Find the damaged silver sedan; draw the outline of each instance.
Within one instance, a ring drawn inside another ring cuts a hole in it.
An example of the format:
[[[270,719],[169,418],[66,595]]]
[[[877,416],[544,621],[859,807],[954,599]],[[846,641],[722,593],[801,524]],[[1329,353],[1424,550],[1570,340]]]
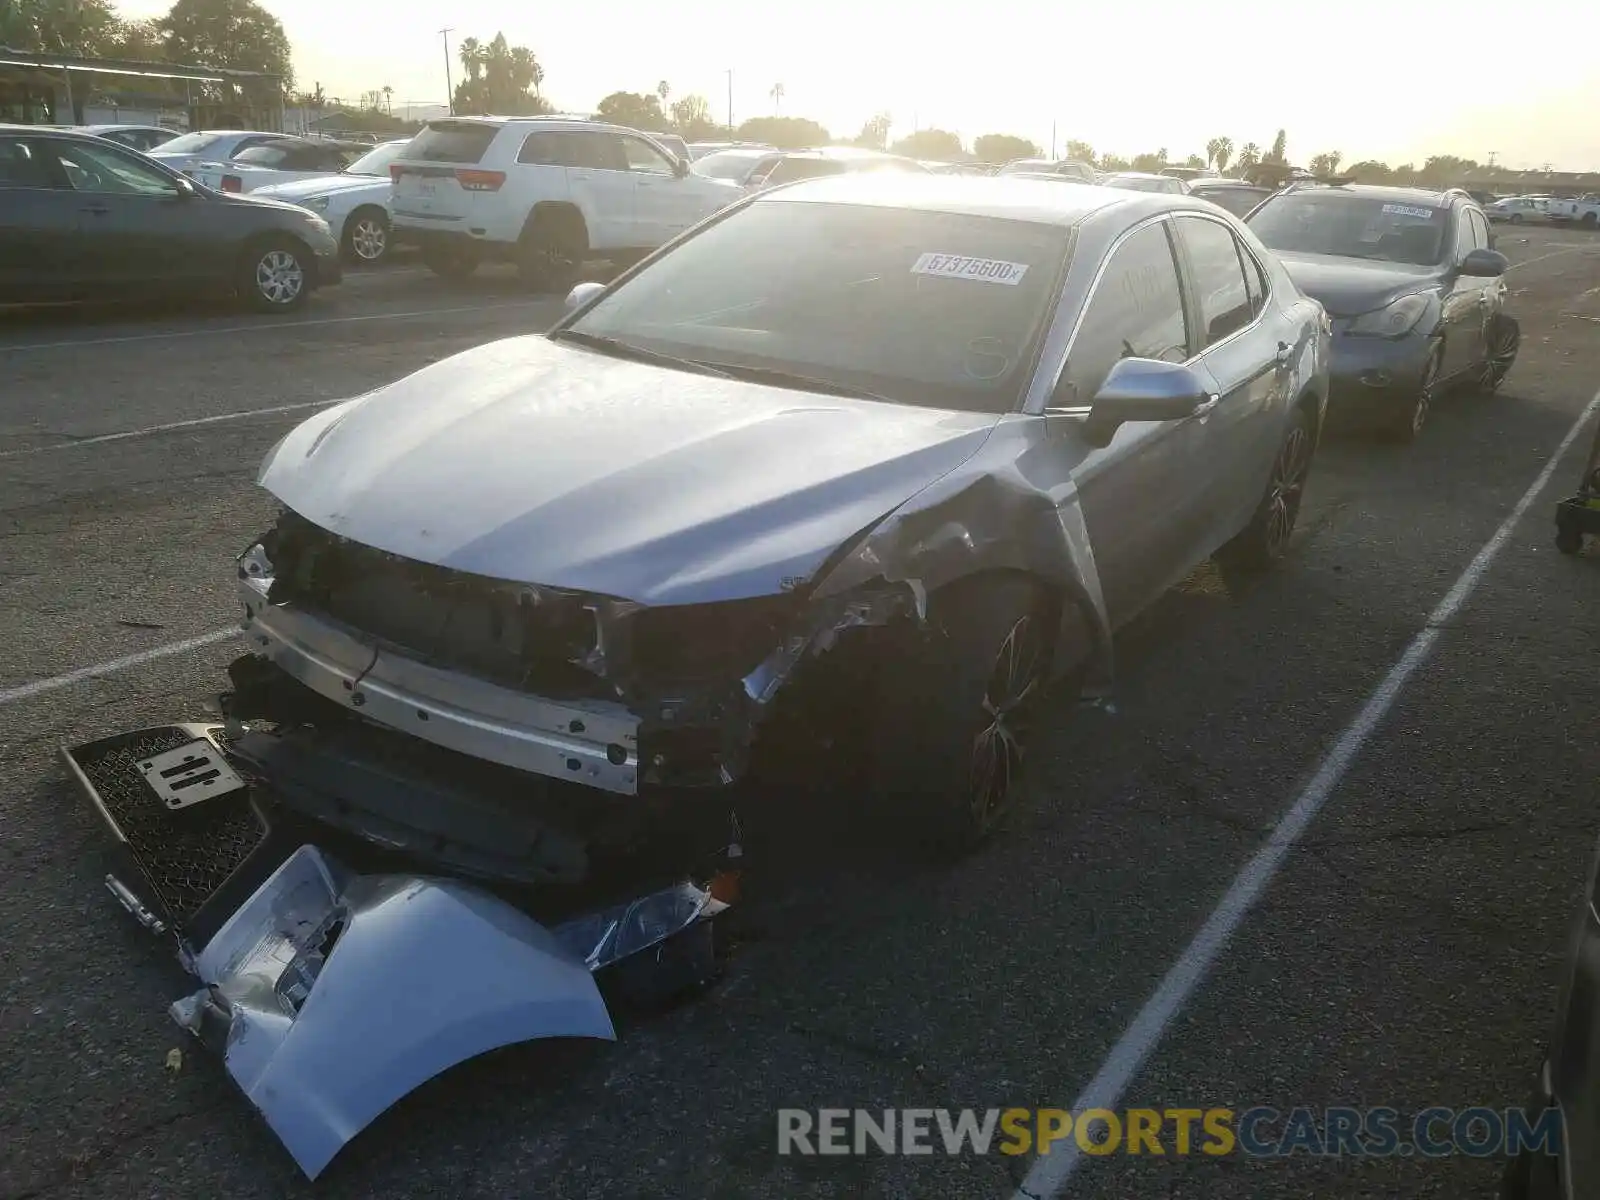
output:
[[[780,744],[815,745],[809,760],[851,759],[872,795],[903,807],[914,835],[965,848],[988,836],[1013,801],[1030,718],[1048,684],[1103,690],[1112,680],[1112,632],[1212,555],[1230,572],[1266,568],[1286,553],[1324,417],[1328,323],[1243,224],[1189,198],[1021,180],[930,176],[832,179],[771,190],[724,211],[607,286],[581,285],[553,332],[486,344],[311,417],[269,452],[260,479],[284,509],[237,562],[249,653],[234,662],[218,721],[145,730],[68,750],[68,762],[115,832],[125,865],[107,883],[147,927],[172,935],[200,987],[173,1016],[223,1053],[229,1072],[311,1176],[383,1109],[436,1072],[497,1045],[543,1037],[613,1037],[605,981],[647,994],[700,983],[710,975],[708,852],[725,850],[730,810],[760,802]]]

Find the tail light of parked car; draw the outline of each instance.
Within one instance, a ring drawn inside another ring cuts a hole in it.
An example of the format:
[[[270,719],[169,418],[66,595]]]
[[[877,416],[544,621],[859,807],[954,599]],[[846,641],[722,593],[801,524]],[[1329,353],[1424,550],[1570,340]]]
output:
[[[507,176],[502,172],[471,169],[458,169],[455,173],[457,181],[463,190],[479,192],[496,192],[503,186]]]
[[[231,174],[226,174],[222,177],[221,184],[221,191],[229,193],[241,193],[243,190],[241,177]]]

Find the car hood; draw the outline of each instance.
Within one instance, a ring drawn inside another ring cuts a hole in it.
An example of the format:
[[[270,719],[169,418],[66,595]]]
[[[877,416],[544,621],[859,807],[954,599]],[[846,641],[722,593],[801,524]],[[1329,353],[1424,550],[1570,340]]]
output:
[[[326,174],[270,185],[257,189],[255,194],[292,201],[298,201],[314,197],[367,190],[386,193],[392,184],[389,176]]]
[[[1309,296],[1319,301],[1332,317],[1353,316],[1381,308],[1394,299],[1426,288],[1434,282],[1435,272],[1431,267],[1354,259],[1325,255],[1288,253],[1275,252],[1298,287]]]
[[[634,363],[531,335],[488,344],[426,368],[399,382],[319,414],[289,434],[264,461],[260,483],[291,509],[329,531],[400,556],[465,572],[658,604],[697,603],[775,594],[813,576],[841,546],[978,451],[999,417],[831,397]]]

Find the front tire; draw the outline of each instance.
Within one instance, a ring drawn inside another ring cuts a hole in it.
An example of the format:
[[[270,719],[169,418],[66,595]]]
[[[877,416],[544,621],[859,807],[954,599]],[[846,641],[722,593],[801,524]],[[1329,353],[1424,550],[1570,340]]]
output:
[[[244,255],[238,287],[241,296],[252,309],[259,312],[290,312],[302,307],[312,290],[313,269],[311,253],[304,246],[288,238],[275,238],[256,243]]]
[[[937,851],[956,855],[978,847],[999,827],[1015,803],[1030,719],[1048,679],[1054,630],[1051,605],[1040,588],[1021,576],[979,576],[950,585],[931,597],[926,628],[906,628],[904,641],[888,658],[878,681],[878,712],[871,771],[876,792],[891,800]]]
[[[1315,448],[1314,415],[1302,404],[1296,410],[1294,420],[1280,445],[1265,492],[1249,524],[1217,553],[1217,561],[1226,573],[1249,576],[1270,568],[1285,556],[1296,525]]]
[[[1438,387],[1443,355],[1442,347],[1436,345],[1431,351],[1411,396],[1409,405],[1395,416],[1388,430],[1390,440],[1403,444],[1413,444],[1420,436],[1431,414],[1432,407],[1438,395]]]
[[[390,243],[390,224],[387,214],[379,208],[362,208],[352,213],[345,223],[342,238],[342,251],[346,261],[367,266],[376,265],[387,256]]]

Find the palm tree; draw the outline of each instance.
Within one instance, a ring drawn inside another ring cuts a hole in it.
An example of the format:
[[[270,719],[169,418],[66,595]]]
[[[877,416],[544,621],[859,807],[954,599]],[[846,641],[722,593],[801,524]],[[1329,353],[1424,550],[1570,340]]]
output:
[[[781,114],[781,106],[785,93],[785,89],[782,82],[777,82],[773,86],[770,92],[775,108],[775,113]]]
[[[386,84],[382,89],[387,114],[392,117],[392,99],[394,88]]]
[[[668,81],[664,80],[659,81],[656,87],[655,92],[659,98],[663,107],[665,107],[671,91]]]

